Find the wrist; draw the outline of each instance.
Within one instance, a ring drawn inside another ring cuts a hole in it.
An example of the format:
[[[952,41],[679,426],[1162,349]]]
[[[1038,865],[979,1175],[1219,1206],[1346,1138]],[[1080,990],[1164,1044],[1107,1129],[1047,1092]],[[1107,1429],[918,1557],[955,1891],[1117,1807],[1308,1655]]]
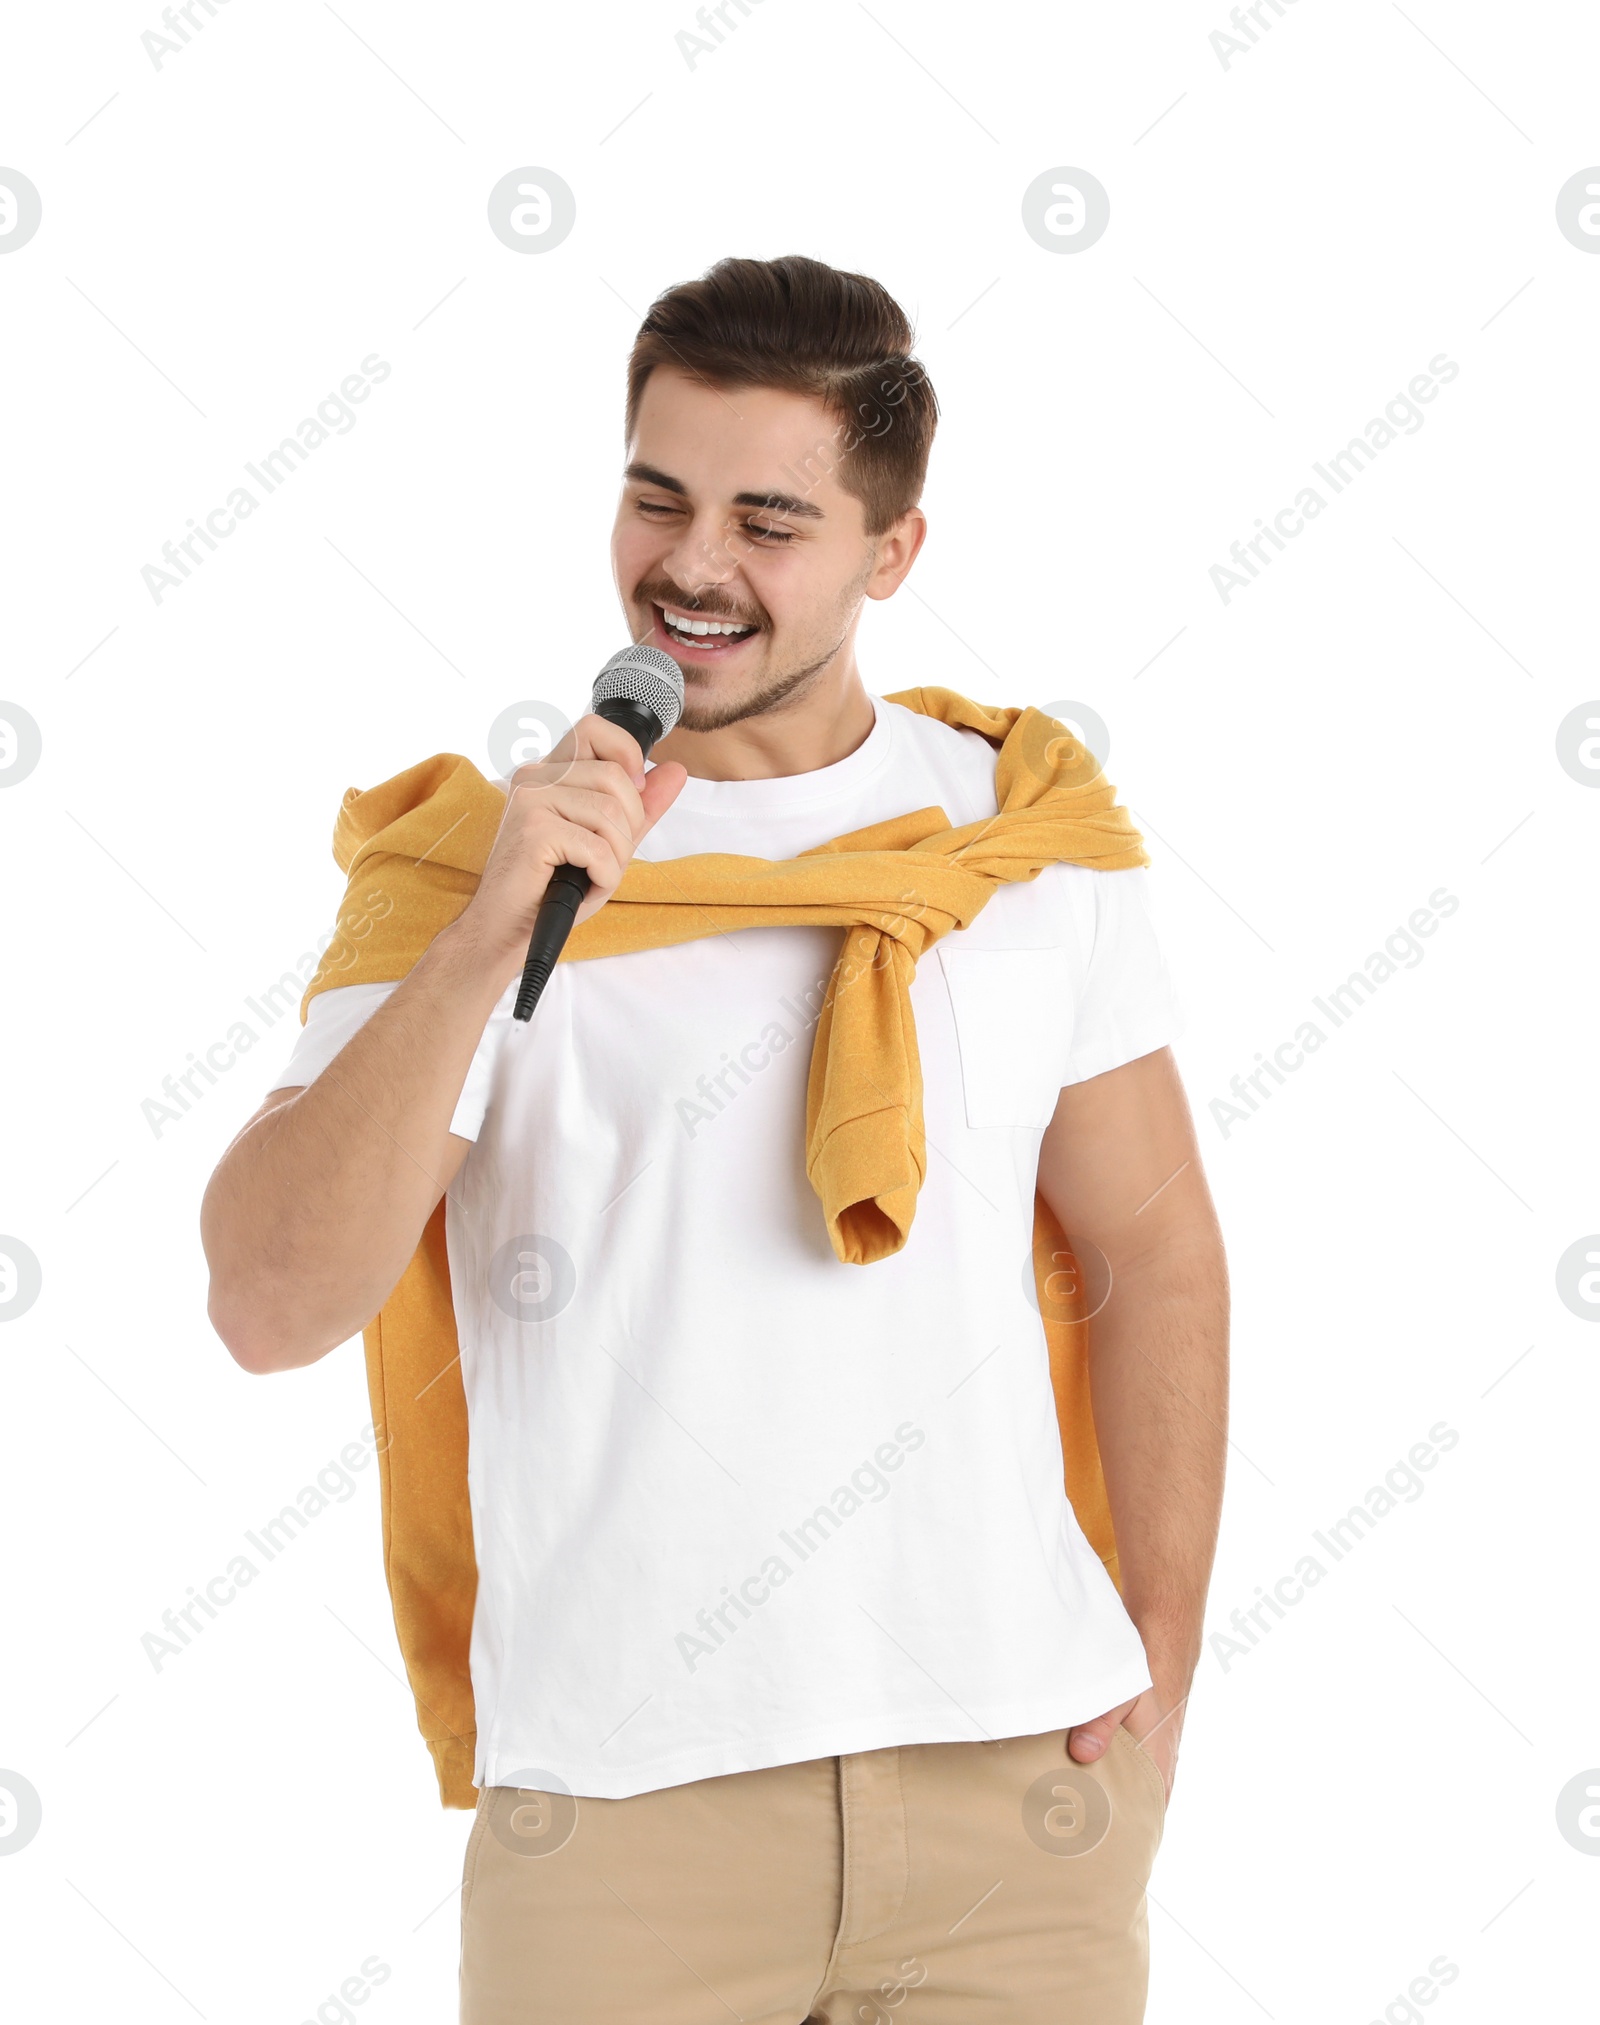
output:
[[[1144,1616],[1132,1612],[1142,1643],[1153,1682],[1164,1691],[1186,1693],[1197,1667],[1202,1647],[1200,1630],[1164,1618]]]
[[[520,968],[524,951],[503,935],[498,935],[473,916],[471,906],[436,935],[427,953],[427,959],[446,968],[466,987],[480,992],[492,1002],[497,1000]]]

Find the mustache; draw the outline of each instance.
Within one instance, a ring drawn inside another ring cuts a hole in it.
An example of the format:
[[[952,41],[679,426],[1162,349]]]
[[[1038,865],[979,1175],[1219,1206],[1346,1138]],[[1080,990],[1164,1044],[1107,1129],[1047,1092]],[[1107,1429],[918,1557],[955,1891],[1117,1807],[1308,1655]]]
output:
[[[685,597],[673,587],[661,585],[641,585],[635,593],[638,602],[677,609],[701,618],[764,627],[766,621],[760,612],[740,610],[721,600],[709,601],[703,596]]]

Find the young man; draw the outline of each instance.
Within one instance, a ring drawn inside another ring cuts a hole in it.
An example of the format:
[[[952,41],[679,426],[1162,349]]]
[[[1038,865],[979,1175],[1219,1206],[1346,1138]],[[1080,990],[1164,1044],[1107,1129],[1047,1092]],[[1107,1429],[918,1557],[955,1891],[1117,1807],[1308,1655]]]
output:
[[[476,858],[428,835],[407,848],[447,900],[414,946],[354,984],[319,974],[289,1071],[219,1164],[202,1215],[217,1332],[247,1371],[301,1367],[369,1327],[369,1359],[400,1331],[400,1284],[442,1199],[455,1340],[435,1383],[391,1387],[400,1409],[424,1416],[456,1386],[470,1433],[470,1692],[474,1723],[443,1740],[479,1794],[463,1884],[462,2019],[782,2024],[908,2016],[924,2025],[1134,2025],[1145,2007],[1144,1882],[1159,1839],[1201,1627],[1224,1469],[1226,1269],[1170,1049],[1178,1018],[1150,925],[1137,836],[1076,743],[930,689],[897,703],[867,692],[854,657],[861,609],[904,583],[926,533],[918,503],[937,409],[902,313],[876,282],[795,258],[726,262],[658,300],[634,344],[613,566],[630,632],[680,663],[686,708],[647,766],[625,732],[588,715],[559,754],[490,791],[462,761],[434,761],[346,806],[384,865],[445,767],[464,771],[494,806]],[[1093,1422],[1117,1553],[1090,1547],[1063,1484],[1063,1451],[1085,1430],[1058,1422],[1033,1245],[1036,1190],[1097,1286],[1090,1328]],[[510,1018],[523,952],[550,869],[565,860],[593,879],[577,930],[529,1025]],[[729,928],[706,887],[708,865],[776,916]],[[590,941],[609,920],[678,917],[621,947]],[[846,884],[888,870],[888,901],[851,914]],[[884,1187],[852,1202],[849,1161],[886,1163]],[[838,1132],[817,1127],[849,1082],[868,1093]],[[873,959],[845,974],[859,932]]]

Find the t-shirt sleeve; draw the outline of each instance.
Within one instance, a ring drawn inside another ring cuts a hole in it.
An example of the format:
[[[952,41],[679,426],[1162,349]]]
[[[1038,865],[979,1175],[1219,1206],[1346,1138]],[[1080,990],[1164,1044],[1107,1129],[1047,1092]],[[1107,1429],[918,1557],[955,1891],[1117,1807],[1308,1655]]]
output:
[[[1166,1046],[1183,1032],[1185,1015],[1159,943],[1146,867],[1091,873],[1093,920],[1087,970],[1076,1010],[1067,1084],[1082,1082]]]
[[[307,1086],[328,1067],[360,1028],[396,987],[392,982],[333,987],[318,994],[307,1007],[307,1017],[282,1068],[270,1077],[264,1095],[273,1090]],[[474,1054],[449,1127],[453,1135],[475,1141],[481,1129],[488,1102],[500,1022],[492,1018]]]

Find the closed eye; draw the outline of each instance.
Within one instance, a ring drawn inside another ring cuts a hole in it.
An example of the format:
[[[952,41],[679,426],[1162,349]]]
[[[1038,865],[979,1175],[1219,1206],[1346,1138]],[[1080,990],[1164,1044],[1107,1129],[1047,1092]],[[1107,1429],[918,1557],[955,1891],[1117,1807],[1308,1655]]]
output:
[[[795,531],[747,520],[739,531],[763,545],[786,545],[795,539]],[[641,499],[636,502],[637,511],[649,517],[670,517],[681,513],[683,509],[675,505],[663,502]]]

